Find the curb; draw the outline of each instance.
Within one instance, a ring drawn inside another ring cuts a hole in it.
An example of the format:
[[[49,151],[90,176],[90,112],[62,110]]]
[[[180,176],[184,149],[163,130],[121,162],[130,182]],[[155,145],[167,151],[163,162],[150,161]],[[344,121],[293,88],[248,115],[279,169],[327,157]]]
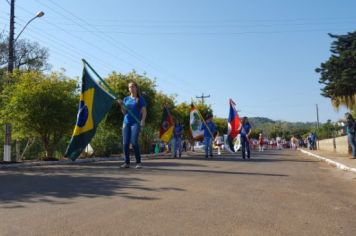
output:
[[[330,165],[342,170],[356,173],[356,168],[352,168],[340,163],[324,157],[318,155],[301,149],[299,149],[301,152],[310,156],[316,157],[318,159],[325,162]]]
[[[27,162],[23,162],[12,164],[1,164],[0,166],[0,170],[3,169],[15,168],[30,167],[38,166],[55,165],[74,165],[84,163],[102,162],[105,161],[118,161],[123,160],[122,156],[118,157],[99,157],[83,159],[77,159],[73,161],[69,159],[65,160],[53,161],[39,161]],[[165,157],[165,155],[163,154],[157,154],[159,155],[153,154],[144,154],[140,157],[143,159],[150,159],[160,157]],[[172,155],[167,155],[170,156]]]
[[[6,164],[0,165],[0,171],[1,169],[12,168],[31,167],[37,166],[56,165],[72,165],[84,163],[98,162],[105,161],[117,161],[121,159],[118,157],[97,157],[95,158],[82,159],[78,159],[75,161],[69,160],[49,161],[41,161],[27,162],[12,164]]]

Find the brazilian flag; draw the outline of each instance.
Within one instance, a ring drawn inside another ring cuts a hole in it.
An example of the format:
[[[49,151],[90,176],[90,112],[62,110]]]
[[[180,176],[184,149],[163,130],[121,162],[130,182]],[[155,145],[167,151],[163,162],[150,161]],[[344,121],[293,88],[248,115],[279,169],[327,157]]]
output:
[[[89,143],[94,135],[99,124],[102,119],[112,106],[115,97],[105,91],[91,76],[88,72],[85,66],[84,66],[82,78],[82,83],[80,100],[76,123],[72,137],[66,151],[65,156],[70,158],[74,161],[81,153]]]

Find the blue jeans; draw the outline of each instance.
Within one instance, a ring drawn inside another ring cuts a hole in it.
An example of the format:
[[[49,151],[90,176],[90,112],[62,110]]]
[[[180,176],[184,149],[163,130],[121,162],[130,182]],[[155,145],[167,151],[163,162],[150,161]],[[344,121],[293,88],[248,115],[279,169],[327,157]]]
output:
[[[250,147],[249,142],[246,136],[242,136],[242,134],[240,138],[241,144],[241,148],[242,158],[245,159],[245,151],[247,151],[247,157],[250,158]]]
[[[212,138],[210,137],[204,137],[205,153],[205,155],[207,158],[209,153],[211,157],[213,155],[212,148]]]
[[[352,155],[355,159],[356,157],[356,145],[355,138],[355,134],[349,133],[348,136],[349,142],[351,146],[352,150]]]
[[[123,138],[123,142],[125,158],[125,162],[126,164],[130,164],[130,152],[129,147],[130,143],[131,143],[134,150],[136,161],[136,163],[141,163],[140,149],[139,148],[138,140],[140,129],[140,127],[138,123],[134,123],[136,124],[123,124],[123,130],[122,128]]]
[[[175,158],[177,156],[177,152],[180,158],[181,156],[181,151],[182,153],[181,144],[181,138],[173,138],[173,145],[174,143],[173,148],[174,146],[173,150],[173,154]]]

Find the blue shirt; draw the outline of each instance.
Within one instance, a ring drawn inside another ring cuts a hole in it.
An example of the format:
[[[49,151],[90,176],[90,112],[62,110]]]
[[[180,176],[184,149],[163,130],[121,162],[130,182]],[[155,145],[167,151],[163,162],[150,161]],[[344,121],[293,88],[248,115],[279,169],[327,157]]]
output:
[[[180,138],[182,133],[183,129],[182,125],[176,124],[174,130],[174,138]]]
[[[204,130],[204,137],[211,137],[212,139],[212,134],[213,136],[216,131],[216,127],[215,125],[212,121],[208,121],[206,122],[207,126],[203,122],[200,128],[200,130]],[[208,125],[208,129],[207,127]],[[210,132],[209,131],[210,128]],[[209,133],[211,132],[211,134]]]
[[[245,123],[244,126],[243,124],[240,132],[240,135],[246,137],[246,136],[250,131],[252,127],[250,124],[251,123]]]
[[[355,122],[351,121],[353,120],[348,120],[346,123],[346,133],[349,134],[355,134],[355,124],[356,126]]]
[[[146,107],[146,103],[143,97],[141,95],[138,100],[139,101],[136,101],[137,99],[130,96],[128,96],[123,99],[124,106],[125,105],[130,112],[133,113],[136,118],[140,121],[141,119],[141,108]],[[124,117],[124,124],[134,124],[139,122],[127,111]]]

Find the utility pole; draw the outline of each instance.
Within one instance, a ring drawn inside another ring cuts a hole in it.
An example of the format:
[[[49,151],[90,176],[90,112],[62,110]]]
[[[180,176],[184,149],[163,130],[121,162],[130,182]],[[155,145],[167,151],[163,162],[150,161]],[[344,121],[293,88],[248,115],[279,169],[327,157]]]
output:
[[[202,96],[198,97],[200,96],[196,96],[196,98],[201,99],[202,99],[202,104],[204,104],[204,99],[206,98],[210,98],[210,95],[204,96],[204,93],[202,93]]]
[[[317,134],[320,134],[318,133],[319,131],[319,117],[318,104],[316,104],[316,109],[317,123]],[[317,150],[319,147],[319,138],[317,138],[317,142],[318,144],[317,147],[318,145]]]
[[[7,70],[10,75],[13,71],[14,65],[14,29],[15,5],[15,0],[11,0],[10,5],[10,19],[9,38],[9,45],[8,43],[9,48],[8,57],[8,66]]]
[[[10,3],[10,20],[9,37],[8,48],[9,46],[8,59],[8,63],[7,70],[8,74],[7,83],[10,83],[10,78],[8,77],[12,74],[14,66],[14,20],[15,12],[14,14],[15,8],[15,0],[11,0]],[[7,123],[5,125],[5,133],[4,152],[4,156],[3,160],[6,162],[11,162],[11,124]]]
[[[39,12],[36,16],[29,20],[17,36],[18,37],[14,38],[15,20],[15,0],[10,0],[10,14],[9,37],[8,48],[9,48],[8,55],[8,59],[7,72],[8,74],[7,83],[10,83],[11,78],[10,77],[13,72],[14,66],[15,57],[14,46],[16,41],[28,25],[29,24],[35,19],[43,16],[45,12]],[[8,124],[5,124],[5,133],[4,152],[4,156],[3,160],[6,162],[11,162],[11,124],[6,123]],[[19,147],[20,149],[19,143],[17,143],[17,156],[18,158],[20,152]]]

